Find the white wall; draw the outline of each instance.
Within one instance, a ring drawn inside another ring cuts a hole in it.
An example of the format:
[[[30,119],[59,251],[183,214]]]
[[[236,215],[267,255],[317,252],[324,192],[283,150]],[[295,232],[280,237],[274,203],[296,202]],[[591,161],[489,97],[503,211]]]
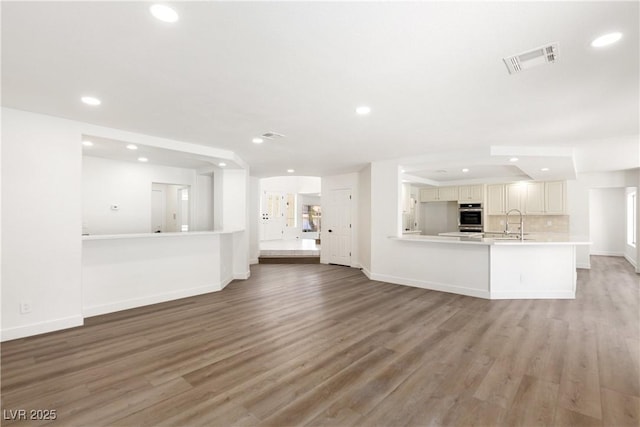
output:
[[[577,179],[567,181],[567,209],[570,216],[570,234],[574,236],[583,237],[590,240],[590,215],[589,190],[595,188],[623,188],[633,186],[637,186],[640,181],[640,176],[639,169],[633,169],[631,170],[606,172],[584,173],[578,174]],[[577,268],[590,268],[590,261],[589,257],[591,249],[589,246],[576,246]]]
[[[627,260],[638,270],[640,266],[638,262],[638,249],[637,251],[638,241],[637,237],[636,235],[635,246],[633,246],[627,243],[626,234],[627,236],[627,231],[625,228],[625,242],[624,255]],[[640,189],[640,185],[636,187],[629,187],[625,188],[625,223],[626,225],[628,220],[627,199],[628,195],[635,192],[636,196],[636,229],[638,223],[640,223],[638,216],[638,207],[640,204],[638,201],[638,189]],[[639,235],[640,231],[636,230]],[[640,179],[640,173],[639,175],[639,181]]]
[[[84,134],[223,159],[245,166],[244,162],[230,151],[124,131],[38,114],[2,108],[1,184],[2,208],[1,218],[2,252],[1,269],[2,341],[79,325],[83,323],[81,274],[82,240],[82,159],[81,138]],[[228,266],[234,278],[248,272],[248,233],[233,233],[242,235],[231,247],[243,257],[233,257],[233,266]],[[32,308],[31,314],[20,314],[20,301],[30,301]],[[247,199],[243,198],[234,209],[246,212],[242,217],[246,221],[248,209]]]
[[[590,253],[594,255],[623,256],[624,254],[626,237],[626,211],[625,188],[597,188],[589,190],[589,208],[590,238],[592,242]]]
[[[259,247],[260,225],[260,200],[261,196],[260,189],[260,179],[256,177],[250,177],[249,204],[249,236],[250,241],[249,246],[249,254],[250,264],[257,264],[260,251]]]
[[[351,190],[352,203],[351,204],[352,231],[351,246],[351,267],[361,267],[360,257],[359,239],[360,225],[358,221],[359,217],[359,173],[346,174],[322,177],[321,180],[321,200],[332,190],[342,190],[347,189]],[[327,211],[326,203],[321,202],[322,209],[323,221],[332,214]],[[320,263],[328,263],[328,254],[326,250],[321,250]],[[321,232],[321,241],[327,241],[326,226],[323,226]]]
[[[359,196],[357,200],[359,213],[358,220],[358,228],[360,231],[358,234],[358,244],[359,262],[365,274],[369,275],[371,268],[371,166],[370,164],[358,173],[359,180],[358,182]]]
[[[437,235],[444,232],[453,232],[458,231],[458,202],[422,202],[417,205],[420,227],[423,235]]]
[[[3,108],[2,123],[2,332],[2,340],[6,340],[83,324],[81,298],[81,231],[82,227],[81,178],[81,157],[80,133],[72,121]],[[30,301],[33,311],[28,314],[20,314],[20,301]]]
[[[223,219],[222,221],[223,229],[228,231],[235,230],[246,230],[242,233],[234,233],[233,238],[233,277],[237,279],[245,279],[249,277],[250,273],[250,256],[249,252],[250,244],[250,207],[249,174],[247,170],[230,170],[224,170],[223,176],[222,195],[222,213]]]
[[[189,186],[191,190],[190,211],[195,213],[196,187],[196,170],[148,164],[120,161],[84,156],[82,174],[83,230],[89,234],[122,234],[151,232],[151,195],[152,183],[176,184]],[[112,203],[119,205],[119,210],[111,210]]]
[[[214,229],[213,224],[213,191],[212,174],[198,174],[196,177],[196,181],[195,188],[192,188],[192,192],[195,205],[195,210],[192,216],[192,231],[209,231]]]

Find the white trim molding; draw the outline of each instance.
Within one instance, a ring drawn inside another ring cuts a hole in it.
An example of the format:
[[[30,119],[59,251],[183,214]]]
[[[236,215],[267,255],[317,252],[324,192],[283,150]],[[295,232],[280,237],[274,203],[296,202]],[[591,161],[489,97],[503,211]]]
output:
[[[233,279],[229,279],[227,283],[221,283],[176,291],[123,300],[106,304],[96,305],[83,308],[83,313],[85,317],[90,317],[119,311],[171,301],[179,299],[213,292],[217,292],[223,289]]]
[[[447,284],[420,280],[410,279],[394,276],[375,273],[369,273],[368,277],[372,280],[382,281],[389,283],[415,287],[432,290],[458,294],[481,298],[490,299],[490,294],[488,291],[470,288]]]
[[[3,329],[1,332],[1,342],[42,334],[84,325],[84,318],[80,315],[62,318],[50,320],[18,327]]]

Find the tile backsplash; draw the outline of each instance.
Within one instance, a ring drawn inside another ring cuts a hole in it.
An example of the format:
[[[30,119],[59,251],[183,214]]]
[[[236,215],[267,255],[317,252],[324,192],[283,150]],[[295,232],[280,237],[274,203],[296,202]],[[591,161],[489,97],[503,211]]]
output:
[[[523,217],[524,219],[524,228],[525,232],[540,232],[563,233],[569,233],[569,220],[570,216],[566,215],[527,215]],[[489,215],[487,218],[487,223],[485,226],[485,231],[504,231],[505,227],[504,223],[505,219],[505,215]],[[510,215],[510,221],[514,222],[518,221],[518,215]]]

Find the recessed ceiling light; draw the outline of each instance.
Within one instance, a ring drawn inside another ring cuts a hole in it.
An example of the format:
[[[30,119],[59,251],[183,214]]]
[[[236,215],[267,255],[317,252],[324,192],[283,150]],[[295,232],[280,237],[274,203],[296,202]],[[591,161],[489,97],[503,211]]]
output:
[[[544,167],[540,169],[541,171],[545,172],[551,170],[547,167]]]
[[[143,162],[148,162],[148,158],[144,157],[140,157],[139,156],[138,161]]]
[[[139,148],[135,145],[133,144],[130,144],[126,145],[126,148],[130,150],[136,150]]]
[[[227,164],[223,162],[221,162],[217,164],[219,165],[217,166],[223,167],[227,166]]]
[[[178,21],[179,17],[176,11],[168,6],[160,4],[155,4],[150,7],[150,11],[153,16],[157,19],[164,22],[172,23]]]
[[[97,98],[89,96],[83,96],[81,99],[82,102],[88,105],[93,106],[97,106],[101,104],[101,101]]]
[[[468,168],[464,168],[463,167],[462,172],[465,173],[469,172],[469,169]]]
[[[88,147],[90,147],[94,145],[92,141],[87,140],[83,140],[85,141],[82,141],[82,145]]]
[[[287,172],[289,173],[293,173],[296,171],[293,169],[287,169]]]
[[[265,141],[261,138],[253,138],[252,141],[254,144],[260,144],[264,142]]]
[[[370,113],[371,112],[371,108],[367,106],[360,106],[356,108],[356,113],[360,115],[366,115]]]
[[[519,159],[517,157],[513,157],[508,160],[511,162],[517,162]]]
[[[618,32],[614,32],[612,33],[606,34],[599,37],[592,41],[591,46],[594,47],[603,47],[614,43],[618,41],[622,38],[622,33]]]

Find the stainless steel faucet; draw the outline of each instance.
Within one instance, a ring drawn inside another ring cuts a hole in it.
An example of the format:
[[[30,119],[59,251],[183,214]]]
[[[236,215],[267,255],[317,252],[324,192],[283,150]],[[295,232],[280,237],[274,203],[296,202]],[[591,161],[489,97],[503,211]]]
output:
[[[519,234],[520,232],[519,238],[522,242],[524,239],[523,214],[520,210],[516,209],[511,209],[506,213],[505,220],[505,234],[510,234],[509,225],[511,224],[513,225],[518,224],[519,226]],[[509,215],[513,212],[517,212],[519,215],[519,222],[515,222],[511,223],[509,221]]]

